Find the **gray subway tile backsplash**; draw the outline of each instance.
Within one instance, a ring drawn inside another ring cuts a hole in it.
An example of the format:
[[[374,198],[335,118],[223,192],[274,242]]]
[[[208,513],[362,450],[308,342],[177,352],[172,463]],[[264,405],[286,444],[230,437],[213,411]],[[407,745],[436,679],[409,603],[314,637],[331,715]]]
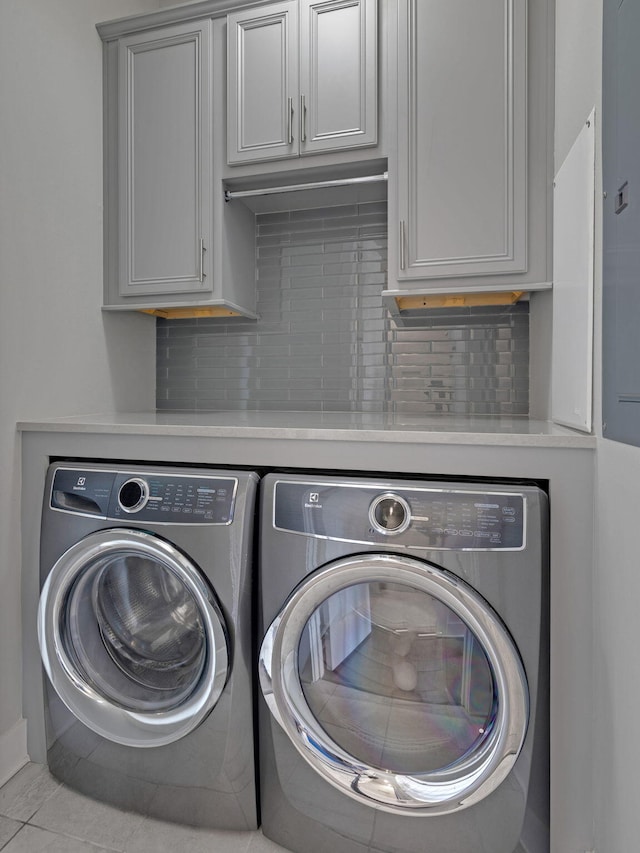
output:
[[[527,302],[509,306],[409,311],[405,325],[397,325],[382,303],[381,293],[387,280],[386,203],[375,202],[356,205],[266,214],[256,216],[257,321],[213,319],[157,320],[157,407],[161,410],[269,410],[394,412],[399,414],[524,415],[528,413],[529,361],[529,319]]]

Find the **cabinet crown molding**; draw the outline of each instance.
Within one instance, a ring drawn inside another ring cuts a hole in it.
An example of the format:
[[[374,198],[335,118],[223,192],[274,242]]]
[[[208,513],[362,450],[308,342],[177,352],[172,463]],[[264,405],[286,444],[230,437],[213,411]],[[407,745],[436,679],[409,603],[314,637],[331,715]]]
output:
[[[247,8],[264,6],[264,0],[240,3],[236,0],[201,0],[201,2],[190,3],[140,15],[129,16],[96,24],[96,28],[102,40],[109,41],[117,39],[123,36],[167,25],[206,18],[222,17],[231,11],[236,11]]]

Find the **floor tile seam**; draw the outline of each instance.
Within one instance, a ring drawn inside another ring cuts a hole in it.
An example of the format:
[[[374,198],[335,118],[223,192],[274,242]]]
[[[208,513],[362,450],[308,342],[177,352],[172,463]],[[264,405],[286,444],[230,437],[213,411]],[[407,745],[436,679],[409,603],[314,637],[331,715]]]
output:
[[[24,824],[29,824],[31,821],[40,810],[49,800],[62,786],[62,784],[58,782],[51,792],[45,796],[34,809],[34,811],[30,813],[28,817],[12,818],[18,820]]]
[[[233,843],[233,853],[248,853],[254,837],[260,830],[237,830],[187,824],[173,821],[164,821],[152,815],[144,815],[142,821],[132,834],[123,853],[129,853],[129,846],[140,834],[145,835],[145,824],[160,825],[167,823],[174,829],[214,835],[219,833],[223,835],[222,841]]]
[[[23,825],[32,827],[64,839],[68,839],[90,845],[98,850],[105,850],[114,853],[126,853],[126,847],[119,846],[115,847],[110,846],[104,843],[98,844],[81,835],[75,835],[71,832],[67,833],[52,829],[48,827],[34,822],[31,819]]]
[[[21,832],[26,824],[22,821],[14,818],[6,818],[13,821],[19,825],[14,833],[0,845],[0,851],[6,848],[9,843]]]
[[[61,786],[61,782],[48,773],[49,780],[54,783],[54,787],[45,796],[37,792],[37,788],[43,777],[40,774],[33,779],[25,790],[21,791],[21,795],[18,799],[14,798],[11,802],[8,811],[3,811],[0,805],[0,816],[5,817],[26,824],[58,790]],[[25,802],[30,798],[34,791],[36,791],[36,795],[33,799],[38,803],[33,806],[33,811],[29,812],[26,816],[24,814],[16,815],[15,811],[21,809],[15,809],[16,804],[23,806]],[[22,769],[0,789],[0,791],[4,790],[10,786],[14,780],[28,768],[41,766],[29,761]],[[14,812],[10,814],[10,810]]]
[[[243,845],[246,840],[246,845],[241,848],[243,849],[238,849],[238,853],[249,853],[255,834],[258,830],[250,830],[247,834],[246,839],[243,839]]]

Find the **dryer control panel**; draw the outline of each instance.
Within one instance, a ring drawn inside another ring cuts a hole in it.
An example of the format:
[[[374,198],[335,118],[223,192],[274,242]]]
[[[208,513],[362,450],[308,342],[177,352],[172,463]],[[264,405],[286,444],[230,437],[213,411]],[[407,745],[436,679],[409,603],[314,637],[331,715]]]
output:
[[[384,487],[375,485],[280,481],[276,483],[274,503],[274,525],[277,529],[332,540],[365,544],[386,544],[398,548],[418,548],[440,550],[522,550],[526,543],[526,501],[524,495],[514,492],[464,490],[464,484],[458,489]]]
[[[114,520],[125,520],[173,524],[232,524],[238,480],[235,478],[195,476],[129,471],[60,468],[54,474],[49,505],[56,510]]]

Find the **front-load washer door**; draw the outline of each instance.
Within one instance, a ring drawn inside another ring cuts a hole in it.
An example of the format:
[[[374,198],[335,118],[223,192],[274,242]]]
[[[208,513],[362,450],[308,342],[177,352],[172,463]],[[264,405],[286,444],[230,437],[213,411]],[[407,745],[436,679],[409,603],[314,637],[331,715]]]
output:
[[[135,747],[159,746],[178,740],[196,727],[214,707],[227,681],[229,665],[228,635],[221,610],[198,568],[181,552],[164,539],[140,530],[108,529],[87,536],[64,553],[54,565],[42,589],[38,617],[38,633],[43,664],[55,690],[71,712],[89,728],[111,741]]]
[[[262,691],[268,707],[304,759],[327,781],[359,801],[392,813],[443,814],[466,808],[487,796],[505,779],[519,755],[527,730],[529,707],[527,682],[520,657],[506,628],[491,607],[467,584],[437,566],[422,561],[385,554],[372,554],[335,561],[314,572],[294,591],[266,633],[260,652],[259,672]]]

